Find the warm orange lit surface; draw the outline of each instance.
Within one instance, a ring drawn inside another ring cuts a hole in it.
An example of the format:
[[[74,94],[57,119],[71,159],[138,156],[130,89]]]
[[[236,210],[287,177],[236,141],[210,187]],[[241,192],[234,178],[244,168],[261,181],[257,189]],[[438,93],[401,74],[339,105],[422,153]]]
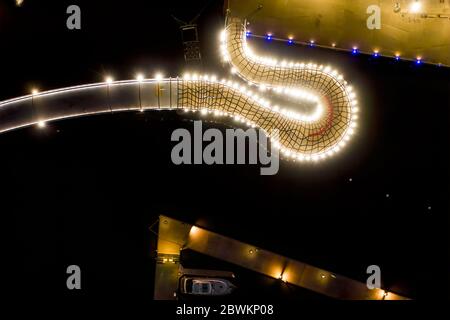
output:
[[[317,44],[332,48],[350,50],[355,46],[362,52],[371,53],[377,51],[381,55],[394,57],[397,52],[401,58],[414,60],[419,56],[426,62],[450,65],[450,1],[426,0],[418,0],[421,4],[420,9],[416,12],[410,7],[415,0],[381,0],[377,1],[367,0],[293,0],[289,1],[281,0],[228,0],[227,5],[231,11],[231,15],[239,17],[246,17],[262,4],[263,8],[249,19],[250,23],[249,29],[253,34],[264,35],[271,33],[273,37],[287,39],[291,36],[294,41],[308,42],[312,40]],[[370,30],[367,26],[367,10],[370,5],[376,5],[380,7],[381,28]],[[399,7],[394,7],[397,2]]]
[[[173,219],[164,216],[160,216],[158,236],[158,240],[157,249],[158,254],[172,254],[179,255],[180,251],[186,242],[187,238],[187,234],[191,228],[191,225],[183,223]]]
[[[162,216],[160,216],[159,223],[157,250],[157,261],[155,271],[155,277],[154,300],[171,300],[176,299],[174,292],[176,292],[178,288],[179,274],[179,257],[180,251],[186,242],[191,226],[182,222]]]
[[[167,217],[162,217],[161,221],[168,220],[167,224],[163,225],[163,233],[159,234],[174,243],[185,242],[185,247],[198,252],[248,269],[286,282],[290,284],[302,287],[337,299],[374,300],[397,300],[405,300],[406,298],[389,292],[385,297],[385,291],[380,289],[369,290],[365,284],[331,272],[277,254],[221,235],[196,226],[191,226]],[[175,227],[170,230],[170,226]]]

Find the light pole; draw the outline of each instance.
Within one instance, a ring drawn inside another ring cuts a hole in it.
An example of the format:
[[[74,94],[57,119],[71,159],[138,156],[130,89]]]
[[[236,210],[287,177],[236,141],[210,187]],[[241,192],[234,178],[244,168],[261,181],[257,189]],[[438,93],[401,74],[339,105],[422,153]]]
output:
[[[105,80],[107,84],[107,96],[108,104],[111,114],[112,112],[112,108],[110,98],[110,85],[113,81],[113,78],[109,76],[105,79]]]
[[[138,74],[136,77],[136,81],[137,80],[139,85],[138,86],[139,90],[138,88],[139,102],[139,106],[140,112],[143,112],[141,98],[141,84],[144,79],[144,76],[142,74]]]

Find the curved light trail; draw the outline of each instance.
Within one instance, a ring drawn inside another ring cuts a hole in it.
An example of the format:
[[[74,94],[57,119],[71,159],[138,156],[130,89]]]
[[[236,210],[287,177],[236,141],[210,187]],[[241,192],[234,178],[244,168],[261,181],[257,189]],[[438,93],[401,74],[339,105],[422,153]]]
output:
[[[111,112],[135,110],[145,111],[150,109],[159,110],[183,109],[187,112],[192,111],[199,111],[203,114],[211,114],[216,117],[227,116],[253,127],[258,127],[273,139],[273,146],[279,148],[285,156],[302,161],[316,161],[333,154],[343,147],[354,131],[357,108],[353,91],[336,71],[330,68],[311,64],[278,62],[272,59],[256,56],[247,45],[245,38],[245,27],[241,20],[233,17],[221,37],[222,42],[221,47],[224,59],[230,62],[233,72],[248,82],[250,86],[228,80],[218,80],[215,76],[187,74],[182,78],[168,78],[144,79],[140,74],[136,80],[116,81],[109,79],[104,82],[71,87],[42,92],[0,102],[0,133],[35,124],[44,127],[45,122],[78,116]],[[262,96],[270,94],[276,96],[282,94],[292,106],[287,108],[274,105]],[[260,95],[250,91],[254,86],[259,87]]]
[[[299,113],[290,108],[281,108],[277,106],[271,106],[268,102],[265,106],[270,112],[270,124],[264,123],[263,128],[270,132],[272,128],[277,128],[280,134],[279,143],[284,153],[300,160],[314,160],[332,155],[343,147],[355,130],[358,110],[356,96],[352,89],[338,72],[330,67],[309,63],[278,61],[269,57],[258,56],[247,46],[246,37],[245,22],[238,18],[231,18],[226,28],[221,35],[221,48],[223,59],[231,64],[231,72],[237,74],[251,85],[255,85],[263,91],[271,90],[275,95],[281,94],[291,99],[297,99],[296,103],[297,107],[307,104],[312,104],[313,112],[306,112],[304,107]]]

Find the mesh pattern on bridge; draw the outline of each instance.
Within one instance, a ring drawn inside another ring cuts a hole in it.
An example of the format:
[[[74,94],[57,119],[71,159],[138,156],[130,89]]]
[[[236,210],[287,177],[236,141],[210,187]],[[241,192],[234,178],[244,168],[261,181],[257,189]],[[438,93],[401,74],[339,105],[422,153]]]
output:
[[[274,129],[278,130],[278,138],[281,145],[294,151],[309,154],[316,154],[328,149],[330,145],[334,143],[339,135],[339,131],[344,129],[344,126],[339,127],[335,126],[329,129],[327,133],[323,135],[315,135],[316,131],[320,130],[320,125],[305,126],[297,120],[291,119],[281,114],[265,108],[256,101],[238,90],[226,84],[201,80],[183,80],[178,83],[178,103],[179,107],[200,111],[206,109],[211,111],[215,110],[224,112],[234,116],[238,116],[248,120],[264,130],[270,135],[274,134]]]
[[[320,154],[335,146],[344,136],[351,122],[351,101],[348,96],[344,83],[316,66],[308,65],[297,67],[264,64],[248,53],[245,34],[245,28],[241,20],[233,17],[227,27],[226,45],[231,64],[237,69],[237,74],[245,80],[253,83],[276,87],[280,86],[294,88],[300,87],[311,90],[318,94],[326,107],[326,111],[320,119],[313,122],[291,121],[282,116],[264,115],[258,125],[272,129],[276,128],[280,130],[281,136],[280,142],[285,146],[297,152],[308,154]],[[256,110],[256,114],[263,110]]]

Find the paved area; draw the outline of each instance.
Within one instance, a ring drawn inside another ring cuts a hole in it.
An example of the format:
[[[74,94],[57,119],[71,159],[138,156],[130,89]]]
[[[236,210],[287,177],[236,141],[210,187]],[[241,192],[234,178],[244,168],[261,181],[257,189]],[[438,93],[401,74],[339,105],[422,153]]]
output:
[[[191,225],[166,217],[160,215],[158,231],[157,254],[157,260],[155,272],[155,281],[154,300],[175,300],[176,298],[175,292],[177,291],[179,278],[180,266],[179,259],[181,250],[185,246]]]
[[[412,0],[395,1],[391,0],[381,0],[377,1],[367,0],[352,1],[334,0],[295,0],[289,1],[275,0],[228,0],[225,6],[229,7],[233,16],[246,17],[262,3],[263,8],[249,19],[251,23],[249,27],[253,34],[265,35],[269,32],[273,34],[273,39],[278,38],[288,39],[291,35],[294,40],[308,43],[313,39],[316,45],[337,49],[351,50],[355,46],[362,52],[372,53],[377,49],[380,55],[393,56],[398,53],[402,59],[415,59],[419,55],[425,62],[440,63],[450,66],[450,1],[419,0],[421,9],[416,12],[411,11]],[[380,8],[380,28],[371,30],[367,26],[367,19],[372,14],[367,13],[368,7],[375,4]]]

